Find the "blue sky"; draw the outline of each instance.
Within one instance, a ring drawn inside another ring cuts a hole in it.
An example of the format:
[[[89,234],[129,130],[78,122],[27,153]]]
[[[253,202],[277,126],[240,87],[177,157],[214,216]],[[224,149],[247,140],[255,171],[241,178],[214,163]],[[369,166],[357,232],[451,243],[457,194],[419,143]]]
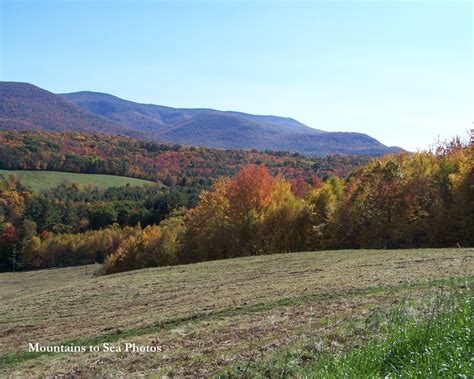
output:
[[[90,90],[110,93],[129,100],[180,107],[205,107],[293,117],[315,128],[331,131],[357,131],[367,133],[388,145],[397,145],[412,150],[428,147],[439,135],[442,139],[457,134],[464,137],[473,120],[473,2],[441,1],[313,1],[309,2],[243,1],[238,2],[222,1],[207,2],[189,1],[18,1],[1,0],[0,80],[29,82],[56,93]]]

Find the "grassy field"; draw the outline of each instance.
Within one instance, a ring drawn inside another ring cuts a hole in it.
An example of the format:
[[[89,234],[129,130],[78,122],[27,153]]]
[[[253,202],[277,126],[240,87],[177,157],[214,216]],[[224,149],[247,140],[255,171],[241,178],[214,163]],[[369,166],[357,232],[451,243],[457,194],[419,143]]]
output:
[[[77,267],[0,274],[0,377],[68,375],[90,377],[160,375],[195,376],[292,376],[287,367],[309,365],[303,373],[311,375],[313,362],[311,352],[321,349],[332,354],[344,350],[363,348],[369,320],[378,320],[373,316],[404,303],[410,305],[409,312],[424,307],[429,309],[435,295],[449,284],[466,288],[474,282],[474,249],[421,249],[388,251],[364,250],[298,253],[223,260],[190,265],[149,269],[100,277],[90,274],[99,266]],[[46,345],[99,345],[107,343],[123,347],[125,343],[162,347],[164,351],[152,353],[128,352],[44,353],[28,353],[28,342]],[[284,362],[284,369],[275,368],[276,362]]]
[[[21,183],[35,191],[47,190],[48,189],[59,185],[64,182],[77,183],[84,185],[91,184],[100,188],[118,187],[127,185],[128,184],[135,186],[141,186],[145,184],[153,184],[153,182],[139,179],[109,175],[89,174],[71,173],[50,171],[4,170],[0,169],[0,175],[7,176],[11,174],[15,174],[20,179]]]

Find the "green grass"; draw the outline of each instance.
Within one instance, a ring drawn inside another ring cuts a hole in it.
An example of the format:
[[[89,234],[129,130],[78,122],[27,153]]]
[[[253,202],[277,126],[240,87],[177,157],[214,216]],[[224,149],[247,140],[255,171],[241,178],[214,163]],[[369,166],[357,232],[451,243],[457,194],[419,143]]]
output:
[[[473,280],[453,282],[446,286],[432,299],[404,301],[388,309],[379,309],[364,320],[364,326],[357,331],[358,326],[354,323],[350,323],[351,333],[345,351],[341,352],[331,348],[328,343],[320,340],[310,344],[294,346],[290,349],[281,349],[270,359],[260,362],[241,362],[232,369],[217,376],[221,378],[245,377],[260,378],[276,377],[285,378],[297,377],[305,378],[474,378],[474,293],[472,288]]]
[[[355,250],[310,252],[239,258],[178,266],[147,269],[105,276],[92,275],[100,266],[84,266],[0,274],[0,377],[24,377],[65,376],[100,377],[170,376],[207,377],[223,372],[232,372],[238,362],[247,363],[250,357],[254,357],[249,372],[258,376],[263,363],[280,362],[283,368],[287,361],[278,358],[293,346],[313,346],[321,341],[333,351],[347,354],[365,345],[358,337],[370,335],[359,325],[378,309],[388,309],[395,303],[409,295],[421,306],[430,303],[433,293],[453,282],[458,286],[474,281],[474,249],[421,249],[417,250]],[[28,353],[27,342],[37,342],[44,345],[92,345],[107,342],[120,346],[126,342],[148,345],[158,344],[166,349],[160,354],[94,353],[73,354],[61,353]],[[299,368],[313,369],[318,361],[306,359],[307,349],[290,355]],[[381,336],[383,332],[375,328],[375,336]],[[311,367],[300,363],[312,363]]]
[[[474,338],[473,334],[474,320],[472,294],[466,292],[457,303],[452,305],[449,309],[420,321],[413,319],[403,314],[395,318],[388,319],[389,330],[381,341],[377,341],[365,348],[356,350],[341,358],[334,358],[324,359],[313,369],[307,370],[313,377],[351,377],[355,378],[372,377],[401,377],[405,378],[426,377],[441,378],[474,377]]]
[[[40,191],[55,187],[65,182],[76,183],[83,185],[91,184],[96,187],[103,188],[126,186],[128,184],[135,186],[142,186],[146,184],[154,184],[154,182],[133,178],[109,175],[71,173],[50,171],[4,170],[0,169],[0,175],[9,176],[7,175],[15,174],[20,180],[22,184],[30,188],[34,191]]]

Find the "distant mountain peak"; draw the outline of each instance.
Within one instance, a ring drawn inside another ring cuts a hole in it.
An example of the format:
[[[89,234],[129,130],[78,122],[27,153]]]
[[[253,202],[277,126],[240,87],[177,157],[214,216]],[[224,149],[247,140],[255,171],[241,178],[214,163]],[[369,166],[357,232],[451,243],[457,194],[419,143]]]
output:
[[[0,129],[7,130],[23,130],[32,131],[36,130],[61,131],[72,130],[90,132],[97,132],[130,135],[136,132],[125,125],[117,124],[106,118],[91,112],[62,98],[55,94],[28,83],[16,82],[0,82]]]

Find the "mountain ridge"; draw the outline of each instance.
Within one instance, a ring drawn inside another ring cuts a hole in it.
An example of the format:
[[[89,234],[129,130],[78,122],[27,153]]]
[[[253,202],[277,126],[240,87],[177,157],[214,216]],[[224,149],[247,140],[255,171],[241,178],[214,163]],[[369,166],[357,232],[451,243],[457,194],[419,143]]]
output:
[[[108,129],[114,129],[121,132],[134,134],[133,130],[122,125],[116,125],[112,123],[108,119],[88,111],[81,107],[67,101],[53,93],[36,86],[27,83],[11,82],[0,82],[0,129],[7,130],[19,130],[38,131],[42,130],[57,131],[64,131],[65,127],[60,125],[67,124],[69,128],[78,131],[90,131],[107,133]],[[52,107],[55,112],[50,112]]]
[[[10,82],[0,82],[0,129],[6,130],[99,132],[111,135],[121,135],[166,143],[227,149],[266,150],[296,152],[308,155],[325,155],[332,154],[377,156],[400,151],[398,147],[388,147],[366,134],[349,132],[329,132],[312,128],[290,117],[282,117],[271,115],[256,115],[234,111],[221,111],[208,108],[176,108],[160,105],[139,103],[123,99],[110,94],[90,91],[83,91],[71,93],[55,94],[28,83]]]
[[[315,129],[303,124],[292,118],[288,117],[282,117],[271,115],[256,115],[243,112],[231,111],[223,111],[210,108],[178,108],[154,104],[147,104],[126,100],[111,94],[89,91],[80,91],[71,93],[63,93],[58,95],[73,103],[100,115],[109,117],[116,121],[131,121],[123,118],[125,110],[136,112],[143,116],[153,116],[161,121],[170,123],[173,126],[180,122],[185,122],[192,118],[203,114],[216,116],[242,119],[248,122],[255,123],[261,123],[275,131],[281,132],[304,133],[323,133],[323,131]],[[117,110],[114,114],[110,113],[111,109]],[[102,104],[103,109],[99,108]]]

